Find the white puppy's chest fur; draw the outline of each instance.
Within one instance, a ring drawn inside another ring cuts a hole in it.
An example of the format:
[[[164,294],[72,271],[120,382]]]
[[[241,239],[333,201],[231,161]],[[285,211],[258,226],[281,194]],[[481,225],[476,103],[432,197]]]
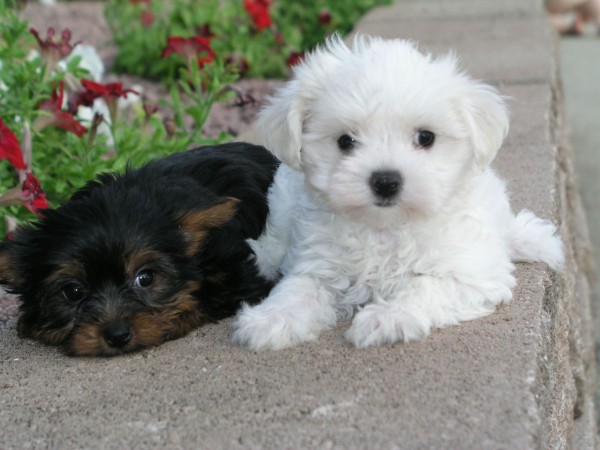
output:
[[[403,277],[412,275],[415,263],[424,256],[418,243],[419,237],[410,226],[402,226],[393,230],[387,229],[373,230],[363,226],[351,223],[338,216],[329,216],[326,220],[331,218],[331,225],[319,229],[329,231],[328,235],[320,235],[321,241],[318,245],[320,250],[315,257],[321,256],[330,261],[336,261],[338,272],[333,275],[339,278],[346,278],[350,284],[348,288],[338,293],[336,300],[344,304],[361,304],[370,300],[374,292],[384,297],[389,297]]]
[[[306,188],[303,175],[282,165],[270,194],[270,204],[277,210],[282,210],[277,203],[282,191],[287,193],[287,216],[270,217],[266,232],[257,242],[250,242],[257,254],[257,263],[262,273],[273,273],[281,268],[282,275],[317,274],[333,297],[338,315],[347,318],[353,314],[353,305],[360,305],[371,301],[395,299],[409,279],[420,276],[439,277],[455,277],[468,282],[474,271],[474,261],[481,268],[478,275],[487,270],[494,277],[499,266],[502,273],[509,273],[512,268],[501,228],[507,228],[512,214],[504,195],[504,185],[490,169],[479,178],[473,189],[466,190],[449,201],[447,205],[439,214],[424,218],[403,219],[396,215],[395,220],[379,226],[354,220],[343,215],[334,214]],[[507,276],[500,281],[506,286],[512,287],[514,278]],[[507,300],[506,289],[500,289],[501,293],[497,301]],[[275,253],[281,256],[279,261],[272,259]],[[287,229],[289,236],[282,236],[281,231]],[[290,197],[295,199],[290,206]]]
[[[322,263],[336,261],[336,271],[330,272],[330,281],[341,285],[342,289],[334,291],[336,302],[343,305],[353,305],[366,303],[375,295],[383,297],[390,297],[403,277],[411,275],[419,251],[416,236],[408,226],[398,230],[371,230],[358,226],[352,226],[342,218],[326,215],[324,220],[330,220],[331,225],[320,230],[327,229],[330,233],[321,234],[316,250],[314,257],[317,261],[321,258]]]
[[[343,236],[341,241],[347,244],[338,246],[339,260],[344,260],[343,271],[351,283],[348,289],[338,293],[336,300],[341,305],[354,305],[367,303],[374,298],[393,298],[405,278],[415,276],[413,268],[418,260],[419,250],[418,240],[413,231],[408,226],[393,232],[387,230],[382,230],[369,233],[354,233],[358,230],[346,229],[339,233]],[[352,312],[342,306],[338,312],[343,316],[349,316]]]

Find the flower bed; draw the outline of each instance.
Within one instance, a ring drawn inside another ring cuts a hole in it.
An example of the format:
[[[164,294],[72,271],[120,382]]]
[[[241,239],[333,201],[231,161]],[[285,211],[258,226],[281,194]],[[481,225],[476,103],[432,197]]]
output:
[[[104,2],[69,2],[50,7],[31,3],[23,14],[17,10],[18,1],[4,2],[0,9],[0,91],[11,95],[0,95],[0,234],[4,234],[18,223],[35,219],[47,207],[56,207],[96,174],[108,170],[121,170],[129,163],[136,166],[148,160],[194,146],[230,140],[251,120],[264,94],[274,82],[262,80],[268,77],[285,77],[304,52],[335,30],[346,32],[365,11],[384,0],[317,1],[305,6],[291,0],[204,0],[200,2],[189,0],[108,0]],[[90,40],[87,31],[97,29],[97,11],[104,10],[107,30],[111,30],[113,36]],[[63,11],[62,21],[35,20],[48,11]],[[95,7],[87,22],[78,13]],[[118,75],[104,75],[105,64]],[[237,127],[227,122],[232,118],[238,121]],[[90,46],[95,43],[101,56]]]

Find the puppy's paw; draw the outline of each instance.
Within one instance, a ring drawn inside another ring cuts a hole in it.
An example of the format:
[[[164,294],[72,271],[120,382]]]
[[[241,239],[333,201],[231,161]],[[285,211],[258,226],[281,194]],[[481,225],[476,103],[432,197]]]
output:
[[[264,349],[278,350],[316,339],[319,333],[323,329],[320,323],[314,321],[306,311],[302,311],[301,308],[285,308],[280,306],[276,307],[265,304],[261,304],[253,307],[246,305],[239,312],[234,323],[234,331],[232,337],[232,342],[256,351]]]
[[[426,317],[394,307],[387,303],[377,303],[368,305],[356,315],[349,330],[345,334],[346,339],[358,348],[363,348],[371,346],[377,346],[402,341],[407,342],[424,338],[430,333],[431,323]]]

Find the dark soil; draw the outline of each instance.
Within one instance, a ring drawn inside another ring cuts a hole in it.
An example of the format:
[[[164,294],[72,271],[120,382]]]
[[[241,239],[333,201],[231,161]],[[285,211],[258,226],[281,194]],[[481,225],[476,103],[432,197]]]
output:
[[[132,76],[112,74],[111,69],[117,50],[114,45],[103,14],[103,3],[95,1],[82,1],[62,2],[55,5],[45,5],[30,0],[22,15],[32,27],[37,29],[44,38],[49,27],[54,27],[58,35],[65,27],[72,31],[72,42],[80,42],[96,47],[105,65],[106,81],[122,81],[126,87],[141,86],[145,97],[151,100],[155,100],[166,94],[162,85]],[[214,105],[211,115],[203,130],[205,135],[213,137],[225,130],[236,137],[243,132],[252,122],[265,96],[283,82],[279,80],[241,79],[232,88],[243,97],[255,100],[238,107],[232,104],[218,104]],[[14,327],[18,310],[18,301],[15,296],[4,293],[0,289],[0,329]]]

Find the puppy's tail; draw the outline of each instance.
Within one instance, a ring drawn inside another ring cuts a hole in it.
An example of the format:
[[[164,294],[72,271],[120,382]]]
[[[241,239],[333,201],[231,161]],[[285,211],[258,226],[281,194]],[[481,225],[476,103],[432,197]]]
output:
[[[564,264],[564,258],[563,245],[561,240],[557,233],[555,225],[548,221],[539,218],[529,210],[523,209],[515,218],[509,233],[511,259],[516,262],[544,262],[552,269],[557,271],[561,270]]]

